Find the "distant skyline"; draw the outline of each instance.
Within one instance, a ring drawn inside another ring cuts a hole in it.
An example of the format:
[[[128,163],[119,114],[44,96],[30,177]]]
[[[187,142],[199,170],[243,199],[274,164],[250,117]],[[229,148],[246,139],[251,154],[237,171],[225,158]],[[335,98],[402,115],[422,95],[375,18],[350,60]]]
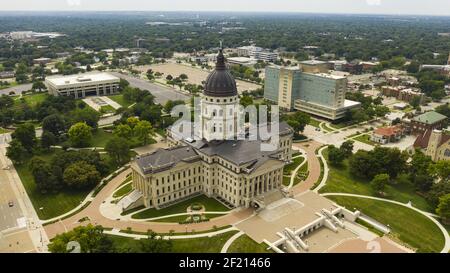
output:
[[[332,0],[222,0],[153,0],[149,1],[137,0],[25,0],[13,0],[15,1],[4,0],[0,6],[0,11],[200,11],[253,12],[294,12],[317,13],[358,14],[384,14],[419,15],[450,15],[450,0],[444,0]]]

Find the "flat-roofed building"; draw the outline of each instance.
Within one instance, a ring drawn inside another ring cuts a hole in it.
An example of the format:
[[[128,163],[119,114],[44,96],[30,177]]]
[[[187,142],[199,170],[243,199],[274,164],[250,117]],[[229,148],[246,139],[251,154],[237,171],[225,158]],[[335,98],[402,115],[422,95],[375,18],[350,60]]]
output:
[[[251,66],[257,63],[257,60],[251,58],[245,57],[232,57],[227,59],[230,64],[239,65],[247,66]]]
[[[75,98],[83,98],[87,96],[104,96],[118,93],[120,80],[119,78],[107,73],[89,73],[85,74],[79,74],[64,76],[47,77],[44,84],[46,85],[50,94],[57,96],[71,96]]]
[[[308,73],[328,73],[329,70],[328,65],[326,62],[315,60],[306,60],[308,61],[303,61],[299,63],[300,66],[303,72]]]
[[[276,103],[282,108],[289,110],[295,109],[301,111],[314,115],[332,120],[336,120],[344,117],[349,110],[360,107],[360,103],[344,99],[347,88],[347,77],[323,73],[305,73],[301,68],[295,67],[266,66],[264,96],[266,99]],[[322,62],[317,65],[327,65]],[[321,71],[321,68],[316,68],[317,71]]]

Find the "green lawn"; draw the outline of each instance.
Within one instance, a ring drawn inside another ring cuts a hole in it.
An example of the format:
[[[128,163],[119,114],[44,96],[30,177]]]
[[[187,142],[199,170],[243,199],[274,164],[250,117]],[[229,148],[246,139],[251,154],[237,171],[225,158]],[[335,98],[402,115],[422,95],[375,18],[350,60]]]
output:
[[[102,129],[100,128],[93,132],[93,136],[91,140],[90,146],[93,147],[105,147],[109,140],[110,140],[114,137],[113,134],[106,132]]]
[[[130,182],[131,183],[127,184],[119,189],[115,192],[114,191],[113,197],[116,198],[124,196],[132,191],[132,183]]]
[[[362,135],[361,135],[352,139],[353,140],[354,140],[370,145],[375,146],[376,144],[376,143],[371,141],[370,139],[370,135],[364,134]]]
[[[320,126],[321,121],[311,118],[309,124],[310,125],[314,127],[315,127],[319,128],[319,124]]]
[[[100,111],[100,113],[104,114],[111,113],[115,113],[116,110],[111,106],[109,105],[104,105],[106,106],[101,106]]]
[[[344,193],[349,193],[372,196],[377,196],[375,191],[371,187],[369,182],[352,176],[348,170],[348,162],[346,159],[341,166],[337,167],[329,164],[330,171],[326,185],[320,191],[320,193],[329,193],[333,192]],[[411,201],[414,207],[430,212],[434,212],[432,207],[428,203],[425,198],[416,193],[413,185],[403,184],[390,184],[392,185],[387,185],[384,191],[386,195],[382,197],[405,203]],[[325,158],[327,158],[327,150],[323,152]]]
[[[115,136],[111,133],[107,132],[102,128],[98,128],[98,129],[93,131],[92,134],[92,138],[88,147],[94,147],[105,148],[106,144]],[[142,146],[142,143],[135,137],[130,137],[132,138],[128,138],[130,147],[132,148]],[[155,142],[157,141],[150,137],[148,141],[148,144],[152,144],[157,143]],[[71,146],[70,140],[68,140],[64,142],[59,144],[60,145],[67,145]]]
[[[324,123],[322,127],[323,127],[326,132],[332,132],[336,130],[336,128],[334,128],[330,125],[328,123]]]
[[[444,236],[438,227],[430,220],[414,210],[398,205],[381,201],[361,198],[337,196],[329,196],[329,198],[341,205],[353,210],[355,208],[365,214],[391,227],[392,234],[403,242],[418,250],[418,252],[440,252],[444,245]]]
[[[86,197],[90,190],[78,191],[64,191],[54,194],[53,193],[43,194],[37,190],[33,177],[28,168],[30,162],[25,162],[24,164],[15,166],[21,180],[40,219],[43,220],[49,219],[65,213],[77,207],[80,203]],[[53,153],[49,153],[38,157],[46,161],[49,161]]]
[[[42,102],[49,96],[48,93],[35,93],[33,94],[27,95],[23,96],[23,97],[28,105],[32,107],[36,106],[37,104]]]
[[[245,235],[242,235],[233,242],[228,249],[227,253],[273,253],[273,251],[271,250],[267,250],[268,245],[264,243],[259,244],[251,239],[248,235],[244,234]]]
[[[123,96],[122,94],[117,94],[119,95],[108,96],[110,99],[116,102],[121,105],[121,106],[125,108],[129,107],[132,103],[126,101]]]
[[[229,209],[225,206],[213,198],[209,198],[204,195],[200,195],[165,208],[158,210],[154,208],[151,208],[136,214],[131,217],[137,219],[145,219],[157,217],[174,214],[182,213],[186,213],[189,206],[195,203],[199,203],[203,205],[206,211],[229,211]]]
[[[171,253],[220,253],[221,250],[226,241],[239,231],[231,231],[211,237],[206,237],[191,239],[180,239],[172,240],[173,246]],[[140,252],[140,246],[139,241],[132,238],[118,236],[106,235],[113,240],[115,247],[121,250],[127,250],[131,252]]]
[[[289,175],[301,164],[305,161],[305,158],[301,157],[299,157],[292,160],[293,162],[284,166],[284,173],[285,175]]]

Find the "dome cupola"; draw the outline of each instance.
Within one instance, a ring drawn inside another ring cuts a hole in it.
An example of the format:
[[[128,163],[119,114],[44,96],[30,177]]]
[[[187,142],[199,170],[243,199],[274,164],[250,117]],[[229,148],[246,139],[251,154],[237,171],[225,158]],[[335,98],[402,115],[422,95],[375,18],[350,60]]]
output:
[[[208,96],[217,97],[228,97],[237,95],[237,89],[236,82],[234,78],[231,74],[226,65],[225,60],[222,49],[221,48],[217,57],[216,66],[214,71],[210,73],[206,80],[204,88],[204,95]]]

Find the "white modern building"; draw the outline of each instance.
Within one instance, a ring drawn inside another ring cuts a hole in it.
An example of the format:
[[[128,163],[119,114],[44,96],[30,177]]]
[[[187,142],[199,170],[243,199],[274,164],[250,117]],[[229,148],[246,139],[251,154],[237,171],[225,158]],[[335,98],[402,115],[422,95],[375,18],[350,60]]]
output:
[[[248,57],[252,58],[256,60],[260,60],[268,62],[273,62],[277,60],[279,56],[278,57],[278,53],[267,50],[260,47],[252,46],[243,46],[245,47],[241,47],[237,48],[237,53],[239,57]]]
[[[119,78],[107,73],[88,73],[84,74],[79,74],[64,76],[47,77],[44,84],[46,85],[50,94],[57,96],[71,96],[75,98],[83,98],[87,96],[94,96],[92,95],[101,96],[110,95],[118,93],[120,80]]]

